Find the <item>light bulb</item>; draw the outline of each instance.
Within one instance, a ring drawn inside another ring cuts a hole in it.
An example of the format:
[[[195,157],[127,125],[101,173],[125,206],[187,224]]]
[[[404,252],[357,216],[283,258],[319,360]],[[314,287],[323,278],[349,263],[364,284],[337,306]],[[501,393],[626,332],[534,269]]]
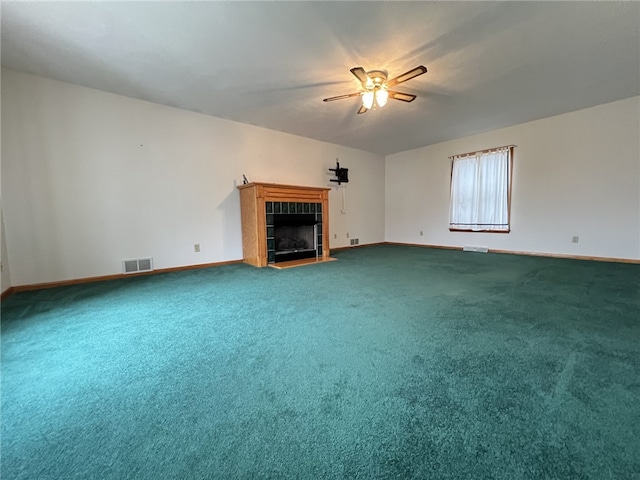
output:
[[[383,107],[386,105],[388,98],[388,91],[383,89],[380,89],[376,91],[376,101],[379,107]]]
[[[362,102],[364,107],[368,109],[371,109],[373,105],[374,101],[374,92],[372,91],[367,91],[362,94]]]

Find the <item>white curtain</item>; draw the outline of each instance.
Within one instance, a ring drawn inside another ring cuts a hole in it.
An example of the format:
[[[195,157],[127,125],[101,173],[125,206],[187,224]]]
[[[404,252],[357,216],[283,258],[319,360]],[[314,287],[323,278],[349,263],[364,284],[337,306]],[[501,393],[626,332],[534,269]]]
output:
[[[510,148],[502,150],[488,153],[482,153],[453,159],[451,186],[450,217],[450,228],[462,230],[485,231],[509,231],[508,207]]]

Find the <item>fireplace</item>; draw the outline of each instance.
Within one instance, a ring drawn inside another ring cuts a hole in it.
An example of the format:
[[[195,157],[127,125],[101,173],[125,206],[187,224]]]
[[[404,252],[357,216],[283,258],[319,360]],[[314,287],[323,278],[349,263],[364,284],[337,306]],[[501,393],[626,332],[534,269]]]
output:
[[[268,265],[286,269],[286,265],[334,260],[329,255],[327,220],[328,206],[328,188],[290,186],[275,184],[251,183],[238,186],[240,193],[242,221],[243,254],[245,263],[260,267]]]

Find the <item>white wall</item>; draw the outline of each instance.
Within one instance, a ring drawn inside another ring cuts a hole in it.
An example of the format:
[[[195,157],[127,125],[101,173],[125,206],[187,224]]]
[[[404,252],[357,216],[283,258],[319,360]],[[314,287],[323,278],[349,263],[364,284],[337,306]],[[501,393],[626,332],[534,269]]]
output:
[[[6,245],[4,221],[4,217],[2,212],[1,199],[0,202],[0,293],[4,292],[12,286]],[[1,190],[1,175],[2,171],[0,167],[0,192]]]
[[[250,181],[317,186],[336,186],[329,181],[337,156],[350,173],[347,214],[341,214],[341,193],[335,190],[330,193],[330,232],[332,248],[347,245],[346,233],[359,236],[361,244],[384,241],[384,217],[370,213],[384,211],[384,160],[382,156],[164,106],[34,76],[2,70],[2,200],[11,279],[14,286],[122,273],[121,259],[153,256],[155,269],[242,259],[238,184],[245,173]],[[194,253],[193,244],[200,243],[201,253]]]
[[[2,214],[2,290],[15,286],[121,273],[121,259],[153,255],[156,269],[234,260],[242,258],[238,185],[244,173],[252,181],[334,187],[330,194],[330,235],[332,248],[349,245],[346,234],[363,244],[388,241],[448,246],[482,245],[505,250],[640,259],[640,97],[634,98],[388,156],[386,160],[377,155],[24,74],[2,70]],[[448,232],[449,155],[512,143],[517,144],[513,179],[512,228],[510,235]],[[350,183],[345,187],[346,213],[342,214],[342,191],[329,181],[336,157],[349,169]],[[193,243],[201,243],[201,253],[193,253]],[[572,235],[580,235],[580,243],[571,244]]]
[[[640,96],[608,104],[387,156],[386,161],[386,196],[385,241],[444,246],[478,245],[503,250],[632,259],[640,259]],[[511,234],[448,232],[450,169],[450,155],[515,143],[511,212]],[[579,236],[579,244],[570,243],[574,235]]]
[[[2,266],[1,270],[0,279],[0,293],[5,291],[12,286],[11,281],[10,270],[8,262],[8,258],[6,244],[5,236],[4,221],[2,213],[2,209],[0,207],[0,262]]]

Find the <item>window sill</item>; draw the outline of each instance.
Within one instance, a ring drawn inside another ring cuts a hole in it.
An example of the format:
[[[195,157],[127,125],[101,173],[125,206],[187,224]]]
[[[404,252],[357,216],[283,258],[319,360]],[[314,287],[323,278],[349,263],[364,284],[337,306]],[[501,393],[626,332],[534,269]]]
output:
[[[493,233],[506,234],[510,233],[510,229],[508,230],[477,230],[465,229],[449,228],[450,233],[451,232],[458,232],[479,233]]]

